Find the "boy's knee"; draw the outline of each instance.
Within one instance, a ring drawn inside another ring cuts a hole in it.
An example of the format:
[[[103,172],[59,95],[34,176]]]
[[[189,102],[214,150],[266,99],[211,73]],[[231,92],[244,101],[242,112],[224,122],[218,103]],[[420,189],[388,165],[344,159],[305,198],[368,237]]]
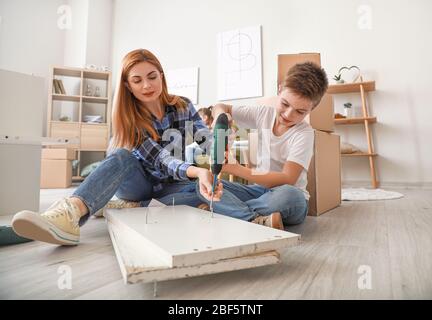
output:
[[[291,185],[285,185],[278,187],[277,194],[278,201],[283,201],[281,213],[284,225],[294,225],[301,224],[305,220],[308,210],[308,203],[305,198],[303,191]]]
[[[276,192],[278,198],[291,202],[301,202],[305,201],[304,193],[298,188],[291,185],[286,184],[276,187],[273,192]]]
[[[288,210],[283,210],[285,211],[281,212],[282,218],[283,223],[285,226],[296,225],[303,223],[307,215],[307,207],[301,206],[302,207],[292,208]]]

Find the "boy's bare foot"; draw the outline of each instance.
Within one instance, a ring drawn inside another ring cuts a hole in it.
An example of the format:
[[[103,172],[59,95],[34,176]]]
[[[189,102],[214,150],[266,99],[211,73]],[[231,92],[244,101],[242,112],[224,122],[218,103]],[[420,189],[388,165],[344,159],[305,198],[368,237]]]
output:
[[[275,212],[267,216],[261,215],[255,218],[252,222],[258,224],[281,230],[284,230],[282,219],[280,212]]]

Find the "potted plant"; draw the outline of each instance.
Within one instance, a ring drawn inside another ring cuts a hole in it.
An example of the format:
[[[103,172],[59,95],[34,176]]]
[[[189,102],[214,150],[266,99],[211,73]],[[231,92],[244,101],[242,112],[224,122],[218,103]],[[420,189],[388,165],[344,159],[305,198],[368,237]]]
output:
[[[347,119],[348,118],[352,117],[352,103],[348,102],[346,103],[344,103],[344,113]]]
[[[345,82],[341,77],[341,74],[340,73],[336,75],[332,78],[337,82],[337,83],[342,84]]]

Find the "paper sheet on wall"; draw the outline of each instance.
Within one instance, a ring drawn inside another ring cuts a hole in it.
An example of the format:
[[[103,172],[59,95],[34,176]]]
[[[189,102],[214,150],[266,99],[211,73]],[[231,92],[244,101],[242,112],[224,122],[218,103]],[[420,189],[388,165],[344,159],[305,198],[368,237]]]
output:
[[[262,70],[261,47],[261,26],[255,26],[228,31],[219,33],[217,37],[218,55],[218,100],[226,100],[262,96]]]
[[[167,79],[168,92],[171,94],[179,95],[187,98],[191,100],[193,104],[197,105],[198,101],[198,81],[199,67],[194,67],[192,68],[186,68],[165,70],[166,81]]]

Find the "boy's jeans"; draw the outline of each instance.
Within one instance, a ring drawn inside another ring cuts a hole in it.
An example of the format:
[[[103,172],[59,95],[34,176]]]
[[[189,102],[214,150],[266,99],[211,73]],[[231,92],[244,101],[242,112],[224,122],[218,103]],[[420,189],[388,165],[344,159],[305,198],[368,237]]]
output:
[[[300,189],[291,185],[284,185],[271,188],[267,188],[256,184],[252,185],[245,185],[221,180],[223,184],[223,193],[220,201],[213,201],[214,212],[245,220],[249,221],[254,219],[258,215],[269,215],[274,212],[279,211],[281,214],[283,222],[285,226],[299,224],[303,222],[308,212],[308,202]],[[197,194],[203,202],[209,203],[200,193],[197,186]]]

